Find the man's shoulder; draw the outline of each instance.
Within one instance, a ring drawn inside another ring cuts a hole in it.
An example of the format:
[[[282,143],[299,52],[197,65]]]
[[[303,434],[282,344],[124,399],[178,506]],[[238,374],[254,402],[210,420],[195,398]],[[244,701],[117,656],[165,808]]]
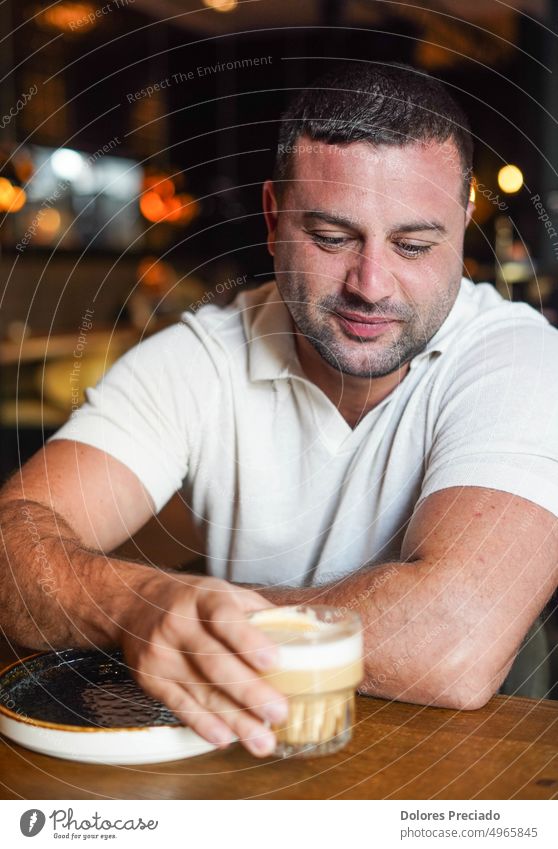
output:
[[[503,297],[492,284],[484,283],[475,284],[471,281],[464,278],[452,313],[447,321],[446,344],[449,349],[463,351],[474,349],[480,344],[487,345],[492,340],[512,345],[514,339],[518,342],[522,341],[527,344],[531,341],[543,339],[553,348],[558,344],[558,332],[538,310],[526,303],[511,301]]]
[[[510,300],[502,296],[491,283],[479,283],[475,284],[470,280],[463,278],[460,291],[456,305],[458,309],[458,318],[467,322],[473,319],[476,325],[486,327],[504,325],[515,326],[519,324],[551,327],[546,318],[535,308],[524,302]]]
[[[196,310],[183,313],[181,323],[187,326],[207,339],[214,339],[218,342],[226,344],[227,340],[235,340],[238,336],[246,338],[248,327],[252,325],[256,317],[264,308],[268,300],[276,294],[275,280],[271,280],[255,288],[250,288],[239,292],[236,296],[228,305],[224,306],[208,303]]]
[[[120,357],[122,367],[131,369],[146,381],[150,376],[157,381],[162,370],[168,380],[195,382],[205,386],[216,376],[220,379],[228,373],[233,362],[241,369],[247,369],[249,330],[257,315],[263,310],[268,299],[274,300],[275,285],[273,280],[255,289],[242,292],[227,306],[220,306],[210,302],[196,309],[183,312],[179,321],[143,340]],[[124,373],[121,368],[113,372]]]
[[[456,302],[442,326],[428,344],[424,352],[418,355],[417,362],[423,359],[428,362],[427,373],[432,384],[451,397],[465,387],[480,385],[490,376],[499,384],[506,381],[514,386],[521,379],[523,383],[547,381],[549,386],[558,391],[558,375],[555,364],[558,359],[558,332],[539,311],[523,302],[512,302],[501,296],[492,284],[484,283],[476,284],[463,278]]]
[[[508,387],[510,391],[518,391],[521,387],[524,392],[544,391],[545,385],[550,392],[558,391],[558,373],[555,366],[558,355],[558,332],[539,311],[523,302],[511,302],[501,296],[491,284],[477,284],[467,281],[460,294],[461,303],[451,329],[442,343],[445,347],[445,354],[437,360],[437,368],[433,369],[433,378],[447,388],[449,398],[465,387],[477,386],[479,392],[487,380],[491,387]]]

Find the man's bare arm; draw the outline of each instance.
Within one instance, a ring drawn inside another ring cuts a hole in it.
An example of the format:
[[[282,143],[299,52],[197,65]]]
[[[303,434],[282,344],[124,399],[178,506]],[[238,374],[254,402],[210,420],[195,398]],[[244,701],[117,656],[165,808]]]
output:
[[[112,563],[100,553],[109,551],[141,527],[153,512],[151,501],[136,476],[120,463],[97,449],[75,442],[60,440],[49,444],[10,479],[0,492],[0,528],[2,536],[0,596],[2,603],[2,627],[11,638],[29,647],[42,648],[90,645],[115,645],[118,638],[119,618],[116,611],[126,609],[125,595],[139,588],[142,581],[151,576],[151,570],[138,564]]]
[[[147,692],[159,699],[200,734],[217,745],[226,745],[237,735],[255,755],[271,753],[276,741],[264,723],[280,721],[286,716],[286,701],[257,674],[274,664],[274,647],[266,637],[246,621],[246,613],[268,605],[260,595],[216,579],[170,573],[139,564],[126,562],[104,554],[136,530],[152,512],[149,496],[133,473],[106,453],[67,440],[46,445],[0,492],[0,628],[9,639],[40,649],[76,646],[101,647],[121,646],[134,676]]]
[[[261,593],[276,604],[321,603],[359,611],[365,625],[366,671],[364,691],[387,698],[459,708],[480,708],[499,688],[528,629],[550,597],[558,581],[558,519],[536,504],[504,492],[472,487],[441,490],[425,500],[411,520],[402,546],[401,561],[364,569],[337,582],[314,588],[258,588]]]
[[[104,452],[81,443],[68,440],[56,440],[48,444],[28,461],[3,487],[0,496],[1,502],[19,500],[34,501],[50,508],[63,517],[75,532],[83,545],[108,553],[141,528],[154,512],[153,504],[146,491],[136,476],[125,466]]]

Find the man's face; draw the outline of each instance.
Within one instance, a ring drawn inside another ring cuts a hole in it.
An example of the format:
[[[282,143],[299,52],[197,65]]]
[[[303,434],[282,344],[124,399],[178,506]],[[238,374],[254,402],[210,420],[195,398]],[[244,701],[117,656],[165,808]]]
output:
[[[463,235],[472,207],[465,211],[462,202],[463,183],[459,156],[452,142],[373,147],[361,142],[342,146],[325,144],[301,137],[291,155],[290,178],[278,201],[271,181],[264,185],[264,206],[269,233],[269,248],[274,257],[277,285],[297,327],[328,364],[343,374],[369,378],[381,377],[398,370],[424,348],[447,316],[457,295],[461,278]]]

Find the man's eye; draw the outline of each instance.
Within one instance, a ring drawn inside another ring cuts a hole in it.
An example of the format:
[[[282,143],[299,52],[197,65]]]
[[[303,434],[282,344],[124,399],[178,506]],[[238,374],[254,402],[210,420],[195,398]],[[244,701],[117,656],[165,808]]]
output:
[[[431,250],[432,245],[418,245],[402,241],[400,241],[395,243],[401,253],[408,257],[414,258],[425,254]]]
[[[321,246],[334,248],[343,246],[350,240],[345,236],[332,236],[316,233],[311,233],[311,239]]]

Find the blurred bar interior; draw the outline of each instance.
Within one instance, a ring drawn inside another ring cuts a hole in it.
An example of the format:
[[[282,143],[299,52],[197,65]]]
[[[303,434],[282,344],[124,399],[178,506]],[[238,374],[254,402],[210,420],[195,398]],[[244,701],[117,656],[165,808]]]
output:
[[[3,26],[0,170],[2,296],[0,342],[2,373],[2,473],[7,474],[41,444],[45,435],[64,421],[85,385],[95,382],[109,362],[138,338],[165,325],[204,296],[220,301],[272,274],[260,214],[260,183],[271,172],[278,117],[290,92],[323,70],[324,56],[409,61],[449,81],[467,109],[477,136],[475,219],[467,234],[465,272],[475,280],[489,280],[513,299],[527,300],[558,324],[557,238],[540,224],[536,197],[550,217],[558,210],[558,186],[550,164],[558,148],[556,125],[545,114],[552,111],[558,96],[547,69],[557,62],[547,47],[545,25],[553,28],[556,5],[539,0],[523,0],[521,13],[503,4],[433,2],[431,11],[405,4],[328,0],[238,3],[233,0],[113,0],[104,6],[68,0],[50,6],[21,0],[0,5]],[[71,378],[77,337],[82,337],[79,381]]]

